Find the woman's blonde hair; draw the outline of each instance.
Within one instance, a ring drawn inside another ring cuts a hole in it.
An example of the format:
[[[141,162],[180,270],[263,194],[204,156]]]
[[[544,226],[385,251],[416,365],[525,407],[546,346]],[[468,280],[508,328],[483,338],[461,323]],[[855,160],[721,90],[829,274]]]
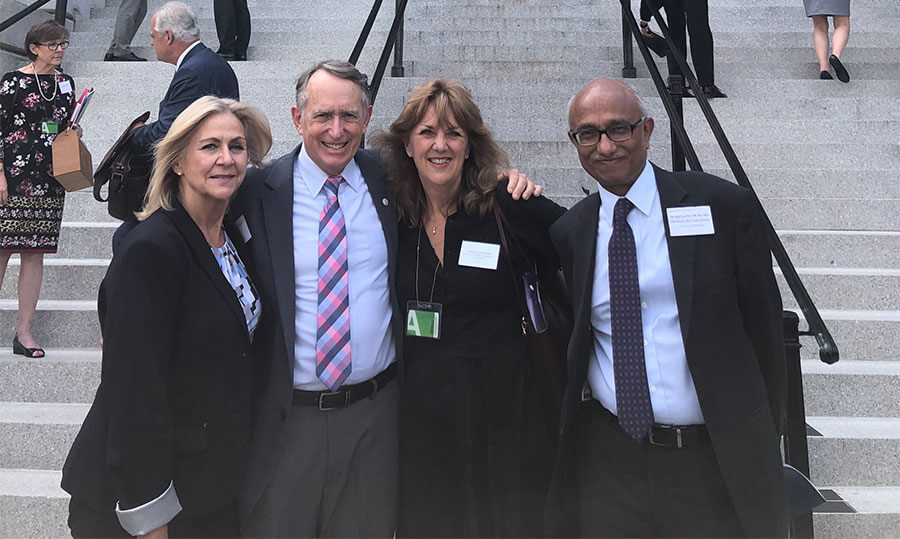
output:
[[[211,96],[206,96],[198,99],[184,110],[174,121],[165,137],[155,145],[154,153],[155,161],[143,207],[136,215],[139,220],[144,220],[158,209],[173,210],[173,199],[177,196],[180,178],[172,169],[183,155],[200,124],[208,118],[217,114],[231,114],[238,118],[244,128],[249,162],[259,166],[273,144],[269,123],[265,115],[258,108],[230,99]]]
[[[375,136],[374,147],[386,152],[385,160],[398,210],[402,218],[410,225],[417,226],[423,222],[426,210],[426,197],[413,159],[407,155],[405,148],[412,131],[423,119],[429,107],[433,105],[438,122],[447,125],[451,112],[457,124],[467,135],[469,156],[464,162],[461,185],[454,199],[450,201],[451,207],[456,207],[461,201],[467,213],[484,217],[491,210],[497,182],[496,173],[509,165],[506,154],[494,140],[468,90],[458,82],[435,79],[414,90],[397,119],[392,123],[388,131]]]

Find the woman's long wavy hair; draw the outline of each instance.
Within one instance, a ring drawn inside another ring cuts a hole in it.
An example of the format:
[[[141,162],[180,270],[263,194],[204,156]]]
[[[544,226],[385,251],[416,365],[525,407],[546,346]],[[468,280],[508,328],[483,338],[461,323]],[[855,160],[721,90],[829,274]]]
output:
[[[206,96],[200,98],[189,106],[175,119],[165,137],[156,144],[154,150],[155,162],[142,210],[135,214],[139,220],[144,220],[158,209],[173,210],[173,200],[177,198],[180,178],[173,170],[174,165],[182,158],[193,136],[205,119],[217,114],[231,114],[238,118],[244,128],[249,162],[257,166],[261,165],[272,144],[272,138],[269,123],[265,115],[257,108],[231,99]]]
[[[421,122],[430,106],[434,106],[435,115],[441,125],[447,125],[450,113],[455,118],[457,126],[467,134],[469,156],[463,164],[461,186],[446,210],[451,211],[461,203],[468,214],[483,217],[492,210],[494,191],[497,185],[496,173],[508,167],[507,155],[494,140],[468,90],[458,82],[436,79],[414,89],[398,118],[392,123],[388,131],[377,134],[372,145],[385,153],[385,158],[396,204],[401,217],[411,226],[417,226],[423,223],[427,207],[426,197],[413,159],[407,155],[405,147],[415,126]]]

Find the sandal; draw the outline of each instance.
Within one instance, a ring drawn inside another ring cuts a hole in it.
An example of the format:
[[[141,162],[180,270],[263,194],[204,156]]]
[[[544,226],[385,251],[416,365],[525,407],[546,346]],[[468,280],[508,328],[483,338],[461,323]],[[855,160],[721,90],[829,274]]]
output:
[[[41,358],[45,357],[45,352],[41,347],[31,348],[24,347],[18,338],[17,334],[14,336],[12,350],[14,354],[23,355],[28,358]]]

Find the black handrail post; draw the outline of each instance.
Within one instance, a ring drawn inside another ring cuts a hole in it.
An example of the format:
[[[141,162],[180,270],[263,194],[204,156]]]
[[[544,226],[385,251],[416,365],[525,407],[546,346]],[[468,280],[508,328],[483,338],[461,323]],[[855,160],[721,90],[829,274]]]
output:
[[[668,91],[669,95],[672,99],[674,106],[678,114],[676,119],[670,119],[671,146],[672,158],[672,167],[673,171],[685,171],[686,167],[684,151],[676,135],[676,130],[679,126],[683,131],[683,103],[682,98],[684,94],[684,77],[681,75],[670,75],[668,78]],[[675,121],[681,122],[680,126],[673,125]]]
[[[397,34],[394,45],[394,62],[392,66],[391,73],[391,77],[404,77],[403,54],[404,32],[404,21],[401,17],[399,24]],[[401,0],[396,0],[395,5],[395,10],[401,9]]]
[[[784,439],[785,461],[806,476],[810,477],[805,409],[800,355],[799,326],[799,317],[794,311],[783,311],[783,324],[788,390]],[[811,512],[798,516],[792,520],[790,537],[795,538],[813,538],[813,517]]]
[[[636,69],[634,63],[634,56],[632,44],[632,35],[626,19],[626,8],[623,4],[622,9],[623,15],[622,19],[623,61],[622,78],[637,78]]]
[[[65,26],[67,5],[67,0],[56,0],[55,17],[56,22],[60,25]]]

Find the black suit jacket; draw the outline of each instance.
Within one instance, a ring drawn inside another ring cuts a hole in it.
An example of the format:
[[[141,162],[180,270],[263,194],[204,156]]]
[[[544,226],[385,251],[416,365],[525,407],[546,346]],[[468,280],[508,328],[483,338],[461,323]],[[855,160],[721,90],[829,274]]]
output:
[[[257,356],[271,359],[266,378],[257,389],[259,410],[254,413],[255,422],[250,461],[244,495],[241,500],[241,516],[245,518],[256,503],[274,473],[276,464],[285,446],[287,421],[292,407],[295,328],[295,285],[292,218],[293,214],[293,167],[300,150],[300,145],[294,151],[282,157],[264,169],[251,169],[232,206],[232,213],[239,219],[244,218],[251,234],[247,247],[260,271],[257,284],[264,300],[263,321],[257,331],[255,342]],[[388,253],[388,276],[393,312],[394,343],[398,348],[402,341],[402,329],[395,289],[398,236],[398,215],[390,199],[383,163],[376,153],[360,149],[355,156],[382,224]]]
[[[198,43],[186,56],[180,67],[176,70],[167,92],[159,106],[159,112],[157,120],[143,126],[136,130],[131,140],[132,147],[145,153],[151,153],[153,143],[164,137],[177,116],[198,98],[209,95],[239,100],[239,92],[237,79],[230,65],[217,54],[202,43]]]
[[[687,360],[719,466],[745,532],[752,536],[786,536],[786,505],[778,444],[786,403],[786,375],[782,323],[782,304],[774,276],[759,203],[752,192],[710,175],[692,172],[672,174],[654,166],[665,226],[677,304]],[[549,515],[552,528],[574,485],[573,433],[592,350],[591,304],[600,196],[595,193],[581,201],[551,227],[551,237],[559,254],[572,299],[575,321],[567,356],[568,382],[562,411],[560,448]],[[714,235],[673,237],[669,234],[666,207],[710,205],[715,231]]]
[[[163,493],[172,480],[185,515],[203,514],[224,506],[237,498],[244,474],[250,435],[252,361],[250,339],[242,310],[235,293],[223,275],[201,231],[179,203],[174,211],[157,211],[133,230],[112,262],[100,287],[98,307],[104,340],[101,381],[92,406],[64,464],[62,487],[76,498],[100,511],[113,512],[118,499],[123,509],[142,505]],[[228,233],[247,264],[239,231],[228,225]]]

